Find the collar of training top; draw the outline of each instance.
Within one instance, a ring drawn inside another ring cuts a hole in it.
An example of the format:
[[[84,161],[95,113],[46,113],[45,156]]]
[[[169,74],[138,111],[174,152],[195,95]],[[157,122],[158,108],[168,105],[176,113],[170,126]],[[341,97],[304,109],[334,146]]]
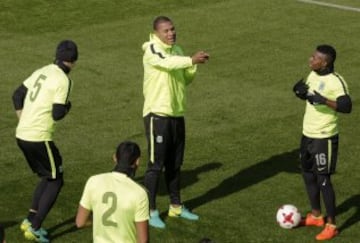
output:
[[[321,70],[314,70],[318,75],[322,76],[327,75],[334,72],[334,67],[327,67]]]

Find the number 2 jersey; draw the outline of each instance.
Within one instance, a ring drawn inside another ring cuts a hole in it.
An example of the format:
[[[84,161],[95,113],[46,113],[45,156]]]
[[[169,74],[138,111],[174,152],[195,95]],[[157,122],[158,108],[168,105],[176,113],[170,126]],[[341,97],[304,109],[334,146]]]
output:
[[[50,64],[33,72],[31,76],[26,79],[23,84],[27,89],[27,91],[21,115],[16,131],[16,137],[26,141],[51,141],[54,133],[56,123],[53,119],[52,114],[53,104],[66,104],[72,87],[72,82],[64,72],[64,71],[54,64]]]
[[[149,204],[147,194],[143,187],[138,184],[125,174],[117,172],[110,172],[96,175],[89,178],[86,184],[80,201],[80,205],[93,213],[93,243],[137,243],[135,222],[141,222],[149,220]]]

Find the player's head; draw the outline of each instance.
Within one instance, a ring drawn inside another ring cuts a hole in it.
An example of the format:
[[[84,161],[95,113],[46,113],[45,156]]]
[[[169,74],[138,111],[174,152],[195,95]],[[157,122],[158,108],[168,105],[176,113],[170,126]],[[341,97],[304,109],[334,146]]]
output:
[[[333,72],[334,70],[334,63],[336,59],[336,51],[333,46],[327,45],[320,45],[318,46],[317,46],[315,51],[310,58],[309,63],[311,69],[315,71],[322,71],[324,70],[328,72]]]
[[[135,143],[130,141],[125,141],[121,143],[120,143],[117,148],[114,157],[116,164],[114,171],[121,172],[126,174],[131,177],[133,177],[137,168],[139,164],[139,159],[141,154],[139,146]]]
[[[336,59],[336,51],[333,46],[327,45],[320,45],[318,46],[317,46],[316,50],[321,53],[324,54],[327,62],[328,66],[334,65],[334,63]]]
[[[55,58],[55,63],[59,65],[64,65],[70,69],[68,70],[63,70],[68,73],[74,65],[78,58],[78,50],[77,46],[75,42],[71,40],[62,40],[58,45],[56,49]]]
[[[75,42],[71,40],[62,40],[58,45],[56,49],[56,53],[55,56],[56,60],[62,61],[71,62],[73,63],[77,61],[78,57],[78,50],[77,46]]]
[[[164,43],[168,45],[172,45],[175,44],[176,40],[176,33],[175,28],[172,21],[169,17],[163,16],[159,16],[154,19],[153,24],[153,29],[156,36]]]

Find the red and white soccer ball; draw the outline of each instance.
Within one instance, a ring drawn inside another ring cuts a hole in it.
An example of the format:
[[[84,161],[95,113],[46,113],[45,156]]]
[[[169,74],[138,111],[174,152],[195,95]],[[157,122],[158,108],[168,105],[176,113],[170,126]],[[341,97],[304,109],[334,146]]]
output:
[[[278,223],[282,228],[289,229],[293,228],[299,225],[299,224],[301,220],[301,215],[298,209],[294,205],[288,204],[284,204],[286,205],[282,205],[278,210],[276,215],[276,219]]]

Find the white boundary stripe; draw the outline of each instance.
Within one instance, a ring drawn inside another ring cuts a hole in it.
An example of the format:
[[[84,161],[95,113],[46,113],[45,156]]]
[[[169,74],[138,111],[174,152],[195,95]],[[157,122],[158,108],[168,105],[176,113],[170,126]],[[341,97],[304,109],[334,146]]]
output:
[[[322,2],[311,0],[298,0],[296,1],[306,3],[319,5],[329,7],[345,10],[350,11],[360,12],[360,8],[353,7],[344,5],[340,5],[336,4]]]

